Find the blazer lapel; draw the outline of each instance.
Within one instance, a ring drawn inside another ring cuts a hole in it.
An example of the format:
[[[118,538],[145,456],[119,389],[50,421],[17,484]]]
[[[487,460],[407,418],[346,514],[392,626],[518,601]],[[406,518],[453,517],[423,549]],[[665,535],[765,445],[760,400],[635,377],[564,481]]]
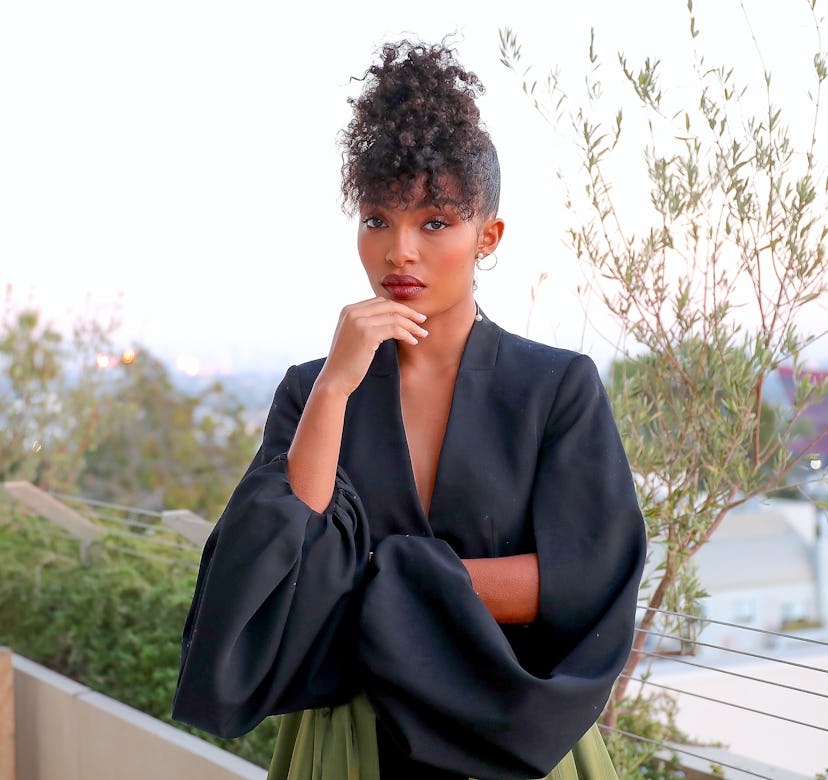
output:
[[[489,387],[496,362],[501,329],[485,317],[473,325],[462,356],[457,376],[447,425],[440,453],[428,521],[433,534],[448,541],[459,550],[464,546],[455,538],[454,527],[465,526],[468,534],[468,523],[479,523],[479,518],[474,517],[474,501],[467,488],[480,480],[479,465],[486,460],[476,458],[475,435],[485,428],[491,410]],[[488,528],[480,531],[490,532]]]
[[[484,421],[487,378],[495,364],[501,329],[485,318],[473,325],[462,356],[438,464],[429,515],[426,519],[416,490],[400,405],[400,381],[396,342],[389,340],[381,344],[365,378],[356,392],[349,398],[347,415],[353,421],[345,426],[341,457],[341,461],[363,499],[371,527],[372,538],[379,539],[389,534],[442,535],[441,528],[456,521],[454,508],[447,503],[443,495],[459,494],[455,487],[466,479],[474,468],[473,455],[468,445],[468,431]]]
[[[414,485],[399,403],[399,373],[395,341],[389,340],[380,345],[369,370],[359,387],[349,398],[340,461],[363,500],[369,521],[374,542],[390,534],[433,535],[423,512]]]

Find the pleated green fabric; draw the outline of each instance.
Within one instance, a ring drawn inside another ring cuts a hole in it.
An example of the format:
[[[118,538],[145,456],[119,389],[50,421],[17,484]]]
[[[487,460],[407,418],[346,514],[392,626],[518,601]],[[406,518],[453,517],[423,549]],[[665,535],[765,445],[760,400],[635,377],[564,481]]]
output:
[[[267,780],[380,780],[376,735],[375,715],[366,697],[360,694],[349,703],[335,708],[323,708],[279,716],[277,720],[277,737]],[[596,723],[544,780],[617,780],[617,776]]]
[[[617,780],[617,776],[597,724],[594,724],[579,741],[574,747],[544,780]]]
[[[374,712],[365,696],[360,694],[347,704],[332,708],[323,708],[279,716],[277,720],[277,734],[274,752],[268,774],[268,780],[380,780]]]

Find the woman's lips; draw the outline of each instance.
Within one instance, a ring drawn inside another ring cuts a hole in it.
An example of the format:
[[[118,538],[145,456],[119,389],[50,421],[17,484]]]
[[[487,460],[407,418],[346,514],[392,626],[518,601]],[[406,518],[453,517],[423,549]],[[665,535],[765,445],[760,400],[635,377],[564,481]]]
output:
[[[395,298],[401,300],[414,298],[427,287],[422,281],[415,277],[410,275],[404,275],[388,274],[381,281],[381,285]]]

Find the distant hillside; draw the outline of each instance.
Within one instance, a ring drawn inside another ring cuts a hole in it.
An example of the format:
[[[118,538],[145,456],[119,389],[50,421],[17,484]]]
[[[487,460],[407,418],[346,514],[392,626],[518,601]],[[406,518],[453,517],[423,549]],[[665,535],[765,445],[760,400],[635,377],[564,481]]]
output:
[[[264,372],[250,371],[238,372],[226,375],[198,376],[192,377],[170,368],[176,386],[189,394],[195,394],[216,382],[220,382],[228,392],[235,396],[249,412],[258,412],[269,408],[276,387],[284,375],[286,368]]]

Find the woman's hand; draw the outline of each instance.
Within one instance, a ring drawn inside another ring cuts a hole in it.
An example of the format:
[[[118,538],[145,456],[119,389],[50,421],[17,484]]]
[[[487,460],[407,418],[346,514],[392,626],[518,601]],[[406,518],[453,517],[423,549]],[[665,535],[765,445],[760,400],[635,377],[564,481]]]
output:
[[[413,344],[429,334],[421,325],[427,317],[404,304],[379,297],[346,306],[341,312],[328,357],[317,381],[341,393],[347,397],[357,388],[365,376],[377,349],[382,342],[391,338]]]
[[[428,333],[418,324],[425,320],[425,316],[402,304],[379,297],[347,306],[342,310],[328,357],[315,382],[304,408],[288,453],[287,471],[294,493],[317,512],[323,512],[330,502],[334,487],[347,401],[348,397],[361,383],[380,343],[391,338],[415,344]]]

